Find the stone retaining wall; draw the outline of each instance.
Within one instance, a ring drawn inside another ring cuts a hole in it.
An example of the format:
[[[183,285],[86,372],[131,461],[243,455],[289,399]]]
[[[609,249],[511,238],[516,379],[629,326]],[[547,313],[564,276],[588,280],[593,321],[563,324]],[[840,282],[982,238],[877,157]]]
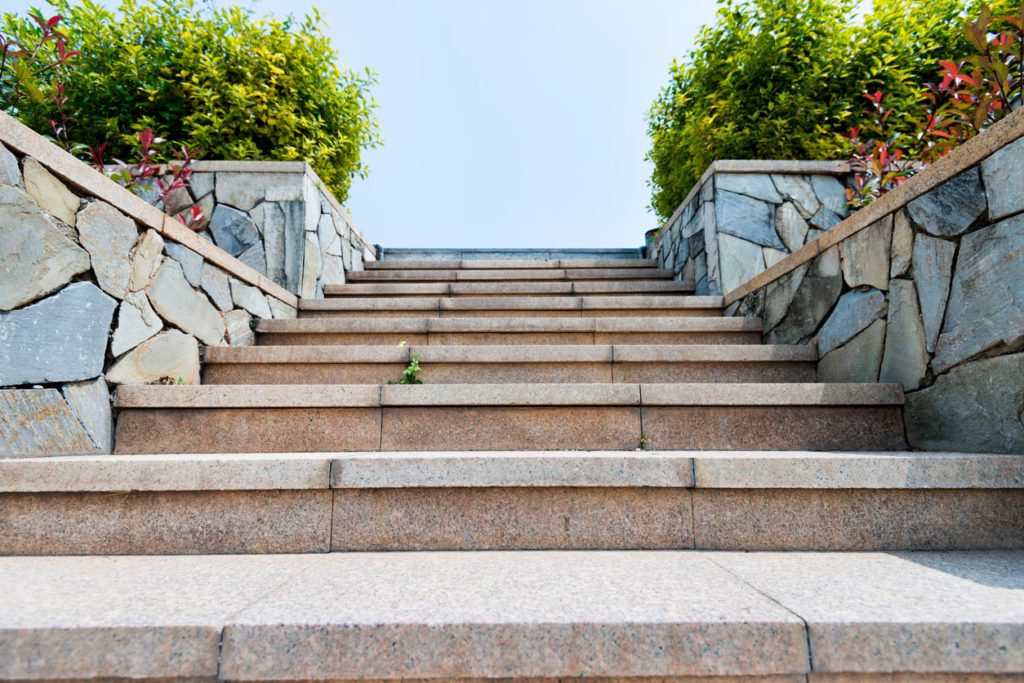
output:
[[[295,295],[305,298],[323,298],[322,285],[345,283],[347,271],[362,270],[363,261],[375,259],[375,249],[306,162],[201,161],[195,163],[190,188],[168,198],[166,210],[173,215],[197,201],[210,219],[208,229],[200,234]]]
[[[844,162],[788,161],[720,161],[712,164],[663,228],[648,250],[649,256],[658,258],[661,267],[674,270],[678,279],[692,279],[696,284],[697,294],[721,294],[741,285],[838,223],[847,215],[844,183],[850,167]]]
[[[824,381],[901,383],[906,394],[905,420],[909,444],[916,448],[976,452],[1024,453],[1024,277],[1024,111],[1015,113],[898,189],[858,212],[790,258],[726,296],[729,314],[764,316],[764,338],[771,343],[815,343],[819,352],[818,377]]]
[[[199,198],[222,197],[212,213],[222,217],[230,199],[249,211],[233,223],[218,218],[207,241],[5,115],[0,115],[0,298],[0,457],[111,452],[114,429],[110,391],[123,384],[199,383],[201,347],[211,345],[248,345],[254,343],[253,318],[295,318],[297,299],[283,287],[233,257],[234,245],[252,237],[248,221],[262,210],[264,217],[260,242],[271,263],[278,263],[265,216],[286,206],[302,229],[299,280],[284,280],[303,292],[317,289],[322,282],[344,281],[345,259],[356,268],[366,242],[307,170],[289,171],[260,187],[253,172],[222,171],[223,164],[196,175]],[[302,187],[301,199],[285,190],[294,186]],[[291,223],[283,220],[280,233],[288,236]],[[238,196],[256,197],[246,205]],[[261,265],[248,250],[250,264]]]

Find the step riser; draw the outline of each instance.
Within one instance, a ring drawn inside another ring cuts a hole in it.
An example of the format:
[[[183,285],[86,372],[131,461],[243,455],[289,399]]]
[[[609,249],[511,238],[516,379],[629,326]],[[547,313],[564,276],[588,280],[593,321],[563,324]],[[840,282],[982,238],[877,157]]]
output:
[[[1024,547],[1024,499],[1019,490],[956,489],[888,490],[866,489],[712,489],[621,487],[489,487],[481,488],[440,488],[25,494],[0,494],[0,554],[17,555],[322,553],[330,551],[494,550],[505,549],[650,549],[876,551],[915,550],[1015,549]]]
[[[585,292],[568,288],[526,287],[503,290],[498,288],[463,289],[447,290],[426,290],[418,291],[410,287],[404,287],[397,291],[382,291],[360,287],[359,289],[335,290],[325,293],[326,299],[335,300],[387,297],[397,299],[410,299],[436,295],[460,299],[467,298],[490,298],[503,295],[542,297],[559,297],[577,294],[608,296],[634,296],[638,294],[649,296],[677,296],[687,293],[692,293],[692,288],[643,288],[618,290],[610,288],[606,289],[596,289]]]
[[[622,308],[618,309],[551,309],[533,310],[499,309],[462,310],[414,309],[322,310],[303,310],[298,313],[300,318],[418,318],[461,317],[515,318],[616,317],[722,317],[722,310],[717,308],[702,309],[688,308],[675,309],[671,308],[658,309],[644,308]]]
[[[651,332],[647,333],[567,332],[502,333],[498,332],[452,332],[426,334],[404,333],[257,333],[258,344],[262,346],[323,345],[396,345],[404,341],[410,345],[509,345],[532,344],[550,345],[571,344],[647,344],[670,345],[713,344],[761,344],[760,332],[690,332],[668,333]]]
[[[639,383],[674,382],[814,382],[816,377],[814,363],[781,362],[743,363],[731,362],[673,363],[669,362],[629,363],[589,362],[555,363],[504,362],[497,363],[425,363],[419,377],[426,384],[528,383],[592,383],[615,382]],[[207,363],[204,369],[203,384],[384,384],[401,378],[405,365],[394,363]]]
[[[116,452],[128,454],[149,453],[391,451],[512,450],[633,450],[643,443],[655,450],[902,450],[905,446],[900,406],[839,406],[631,406],[459,407],[311,408],[121,409],[117,425]]]
[[[429,270],[387,270],[357,271],[346,274],[349,282],[370,282],[379,283],[402,282],[462,282],[485,281],[567,281],[626,280],[653,281],[670,280],[674,279],[674,272],[670,270],[651,268],[634,268],[630,269],[548,269],[526,270],[491,269],[487,270],[475,269]]]

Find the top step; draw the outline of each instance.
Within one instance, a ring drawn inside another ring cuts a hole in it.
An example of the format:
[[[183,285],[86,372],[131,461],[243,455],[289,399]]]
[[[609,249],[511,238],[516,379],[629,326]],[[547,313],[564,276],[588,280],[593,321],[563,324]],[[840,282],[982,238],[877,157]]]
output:
[[[421,261],[432,262],[474,261],[474,267],[480,267],[477,263],[483,261],[492,261],[505,262],[505,267],[509,267],[508,261],[529,262],[545,262],[569,260],[602,261],[639,260],[643,258],[642,250],[638,248],[610,249],[563,249],[557,248],[539,249],[397,249],[379,247],[379,260],[372,263]]]

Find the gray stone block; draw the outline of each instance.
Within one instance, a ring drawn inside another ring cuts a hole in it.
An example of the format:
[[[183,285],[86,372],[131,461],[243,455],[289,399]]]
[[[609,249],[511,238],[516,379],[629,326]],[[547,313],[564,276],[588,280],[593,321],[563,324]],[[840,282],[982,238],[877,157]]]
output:
[[[798,343],[810,339],[821,323],[832,309],[842,289],[842,276],[824,276],[811,275],[810,270],[798,287],[784,318],[767,336],[768,343]]]
[[[727,191],[716,191],[715,212],[718,231],[761,245],[781,249],[785,248],[774,228],[774,216],[771,206],[761,201]]]
[[[824,175],[812,175],[809,180],[821,207],[841,217],[847,216],[848,211],[848,202],[845,187],[836,177]]]
[[[981,163],[981,169],[988,201],[989,220],[997,220],[1024,210],[1024,137],[997,151]]]
[[[887,308],[886,297],[882,292],[872,289],[851,291],[841,296],[832,313],[821,329],[818,335],[818,347],[819,357],[823,357],[831,351],[852,339],[874,321],[886,316]]]
[[[152,308],[144,292],[130,292],[123,300],[118,311],[117,327],[114,332],[111,344],[111,354],[116,357],[122,354],[155,335],[163,328],[163,321]]]
[[[90,269],[90,255],[61,232],[41,211],[33,199],[23,191],[14,187],[0,186],[0,311],[12,309],[35,300],[64,286],[76,275]]]
[[[767,174],[753,174],[715,173],[715,190],[732,192],[764,201],[779,204],[782,200],[770,178]]]
[[[106,382],[102,376],[93,380],[67,384],[62,387],[62,393],[67,403],[86,431],[97,452],[107,454],[112,452],[114,437],[114,427],[110,395]]]
[[[188,183],[192,197],[198,200],[208,195],[214,191],[215,183],[215,173],[196,173],[191,174]]]
[[[817,368],[819,382],[842,382],[865,383],[878,381],[883,346],[886,336],[886,325],[884,320],[876,320],[842,346],[833,350],[819,360]]]
[[[101,288],[109,294],[119,299],[123,298],[127,290],[132,272],[129,256],[139,236],[136,223],[104,201],[93,201],[79,212],[77,218],[77,227],[81,244],[90,253],[92,269]]]
[[[765,262],[761,247],[757,244],[723,233],[718,236],[719,243],[720,279],[723,292],[730,292],[765,270]]]
[[[773,174],[771,177],[776,188],[783,200],[793,202],[803,217],[809,219],[817,213],[821,205],[808,178],[796,175],[780,174]]]
[[[182,272],[189,284],[193,286],[199,286],[201,282],[204,260],[201,255],[186,247],[175,242],[167,241],[164,246],[164,250],[168,256],[175,260],[181,267]]]
[[[245,284],[232,278],[230,282],[232,298],[236,306],[243,308],[251,314],[260,318],[267,319],[272,318],[272,313],[266,298],[260,289]]]
[[[961,242],[942,334],[935,347],[934,369],[938,372],[989,349],[1001,346],[1010,350],[1017,350],[1024,346],[1024,216],[1015,216],[966,236]]]
[[[254,223],[248,214],[237,209],[222,205],[218,205],[214,210],[209,226],[216,245],[236,257],[250,247],[260,242],[260,235],[256,228]]]
[[[963,234],[986,212],[987,204],[978,168],[972,168],[963,172],[909,203],[906,207],[910,217],[921,230],[934,236],[947,237]]]
[[[217,205],[226,205],[242,212],[248,212],[264,199],[267,185],[265,179],[256,180],[252,174],[227,172],[216,172],[215,194]]]
[[[905,211],[901,210],[895,214],[890,254],[891,263],[890,268],[890,277],[899,277],[904,275],[909,269],[912,262],[912,254],[914,234]]]
[[[83,282],[70,285],[56,294],[33,305],[7,313],[0,313],[0,385],[13,385],[75,381],[94,378],[102,373],[111,322],[116,302],[91,283]]]
[[[842,269],[846,283],[849,287],[870,286],[880,290],[886,290],[888,286],[890,266],[890,249],[892,241],[893,217],[889,215],[856,233],[839,243]]]
[[[262,243],[257,243],[238,256],[239,260],[259,272],[266,275],[268,268],[264,247]]]
[[[0,389],[0,458],[85,454],[97,453],[97,449],[82,424],[55,388],[41,389]]]
[[[229,278],[226,272],[209,263],[205,263],[203,267],[200,284],[202,288],[217,307],[222,311],[228,311],[233,308],[233,304],[229,282]]]
[[[236,309],[225,314],[225,321],[227,328],[226,339],[231,346],[251,346],[255,344],[255,334],[251,326],[252,317],[246,310]]]
[[[889,292],[888,326],[885,341],[885,350],[879,378],[883,382],[899,382],[907,392],[918,388],[926,373],[929,359],[925,344],[925,334],[914,283],[909,280],[895,279],[890,281]]]
[[[209,301],[206,296],[193,289],[185,279],[177,262],[166,259],[151,283],[147,293],[152,306],[163,318],[180,329],[194,335],[207,344],[214,345],[222,341],[225,329],[223,321],[220,314]]]
[[[924,234],[917,234],[913,249],[913,274],[921,306],[922,315],[926,336],[926,347],[929,352],[934,351],[945,311],[949,290],[953,261],[956,245],[951,242],[931,237]]]
[[[23,186],[23,180],[19,164],[17,157],[8,150],[6,146],[0,145],[0,184],[14,186]]]
[[[907,394],[907,430],[909,443],[916,448],[967,452],[1024,453],[1024,354],[1019,353],[966,363],[937,378],[933,386]]]
[[[786,202],[777,209],[775,215],[775,225],[776,231],[790,252],[795,251],[803,246],[809,229],[809,225],[792,202]]]

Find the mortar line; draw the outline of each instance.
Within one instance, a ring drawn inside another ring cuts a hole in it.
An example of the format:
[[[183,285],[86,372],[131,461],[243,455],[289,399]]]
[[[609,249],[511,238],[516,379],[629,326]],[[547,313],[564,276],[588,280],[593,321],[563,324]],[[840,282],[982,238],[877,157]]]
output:
[[[711,552],[705,555],[708,560],[739,581],[760,595],[795,617],[803,624],[807,651],[807,655],[808,673],[804,675],[809,677],[809,674],[815,672],[814,663],[814,659],[811,644],[809,624],[801,615],[744,578],[729,568],[717,561]]]

